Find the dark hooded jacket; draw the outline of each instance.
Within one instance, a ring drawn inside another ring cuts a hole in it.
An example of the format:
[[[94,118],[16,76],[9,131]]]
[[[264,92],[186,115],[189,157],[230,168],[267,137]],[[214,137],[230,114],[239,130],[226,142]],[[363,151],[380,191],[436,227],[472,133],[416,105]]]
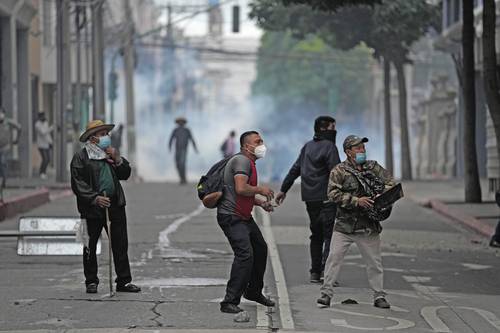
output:
[[[95,200],[98,195],[102,195],[99,191],[99,179],[101,169],[105,163],[110,163],[105,160],[91,160],[88,155],[86,149],[82,149],[74,155],[70,165],[71,175],[71,186],[73,191],[77,198],[77,202],[78,210],[83,218],[101,218],[105,217],[105,209],[101,208],[96,205]],[[122,162],[119,166],[113,165],[111,169],[115,186],[115,195],[111,199],[113,207],[122,207],[126,205],[125,195],[119,180],[127,180],[131,173],[131,168],[129,163],[126,159],[122,157]]]
[[[299,156],[289,171],[282,184],[281,191],[285,193],[291,188],[296,178],[301,177],[301,190],[302,200],[307,202],[316,201],[324,201],[328,200],[327,193],[329,175],[331,171],[340,161],[338,150],[334,142],[323,138],[317,134],[314,139],[306,143],[302,148]]]

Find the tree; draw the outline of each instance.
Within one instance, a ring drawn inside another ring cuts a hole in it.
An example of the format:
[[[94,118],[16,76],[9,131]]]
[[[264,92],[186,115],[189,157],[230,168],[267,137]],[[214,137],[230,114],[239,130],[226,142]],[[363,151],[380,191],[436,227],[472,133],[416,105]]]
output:
[[[362,42],[373,49],[375,58],[383,57],[386,61],[394,63],[398,76],[398,87],[400,99],[399,105],[401,126],[402,178],[408,180],[412,178],[411,159],[407,118],[407,92],[404,65],[410,63],[409,54],[411,46],[426,33],[429,27],[436,23],[439,11],[437,7],[429,4],[424,0],[397,0],[385,1],[375,6],[358,5],[365,1],[337,1],[317,0],[313,1],[309,8],[305,4],[311,2],[303,0],[255,0],[252,6],[251,17],[256,17],[259,24],[265,29],[282,29],[287,28],[300,35],[316,32],[326,41],[337,47],[344,49],[352,48]],[[300,4],[294,6],[282,7],[280,1],[286,4]],[[386,126],[386,131],[391,131],[390,126]],[[358,6],[344,6],[348,4],[353,4]],[[385,86],[386,92],[391,88]],[[387,147],[391,142],[386,142]],[[391,136],[389,132],[387,139]]]
[[[483,74],[485,93],[489,111],[493,122],[497,144],[497,155],[500,159],[500,97],[498,77],[498,68],[496,56],[496,11],[495,0],[484,0],[483,5],[483,33],[482,37],[483,51]]]
[[[476,108],[475,85],[474,37],[475,36],[474,21],[474,0],[463,0],[462,11],[463,18],[462,35],[463,70],[462,72],[464,108],[464,151],[465,181],[465,198],[466,202],[481,202],[481,189],[477,162],[476,139],[475,141],[476,131]]]
[[[383,0],[280,0],[284,5],[301,4],[309,5],[312,8],[316,10],[328,11],[333,12],[337,10],[348,6],[365,5],[372,5],[380,3]]]
[[[365,47],[360,47],[347,51],[333,49],[317,36],[311,35],[304,39],[295,39],[290,32],[267,32],[262,36],[257,63],[257,77],[252,87],[253,96],[273,96],[274,110],[280,113],[306,110],[312,114],[333,113],[341,116],[347,121],[352,120],[352,124],[358,121],[364,111],[369,108],[369,100],[368,95],[371,90],[371,84],[369,67],[371,58],[370,50]]]

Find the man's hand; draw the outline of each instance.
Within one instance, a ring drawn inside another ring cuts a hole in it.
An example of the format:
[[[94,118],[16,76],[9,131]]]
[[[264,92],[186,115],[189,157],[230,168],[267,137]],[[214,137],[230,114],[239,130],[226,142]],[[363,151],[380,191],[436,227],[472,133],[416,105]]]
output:
[[[369,197],[360,197],[358,200],[358,206],[362,207],[363,208],[369,208],[373,207],[374,201]]]
[[[282,192],[279,192],[276,197],[275,201],[277,205],[281,205],[284,201],[286,198],[286,193]]]
[[[272,202],[268,201],[264,201],[266,202],[261,202],[259,206],[263,208],[266,212],[273,212],[274,210],[274,206],[273,208]]]
[[[272,201],[273,197],[274,199],[274,194],[273,190],[266,186],[261,186],[260,185],[258,194],[262,195],[266,197],[267,201]]]
[[[112,158],[116,164],[120,163],[121,159],[120,153],[119,152],[116,148],[110,147],[109,147],[104,151],[110,156],[111,160]]]
[[[101,208],[106,208],[110,207],[111,203],[110,198],[103,196],[97,196],[95,200],[96,205],[100,207]]]

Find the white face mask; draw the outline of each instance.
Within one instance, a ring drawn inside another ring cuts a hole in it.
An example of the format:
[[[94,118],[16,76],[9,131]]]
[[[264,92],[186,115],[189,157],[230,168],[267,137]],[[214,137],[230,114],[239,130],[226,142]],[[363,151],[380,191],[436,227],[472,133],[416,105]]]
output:
[[[260,159],[265,157],[267,151],[267,147],[263,144],[256,147],[255,148],[253,154],[254,154],[256,158]]]

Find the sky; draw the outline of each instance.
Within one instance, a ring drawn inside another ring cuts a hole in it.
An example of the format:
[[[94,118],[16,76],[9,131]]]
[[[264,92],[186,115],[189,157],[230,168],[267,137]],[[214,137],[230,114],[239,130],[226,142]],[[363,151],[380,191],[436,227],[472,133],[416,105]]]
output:
[[[219,3],[222,9],[224,25],[224,35],[227,36],[237,38],[250,38],[248,37],[258,38],[262,33],[260,29],[256,26],[255,22],[248,18],[249,7],[248,6],[251,0],[155,0],[156,3],[161,6],[165,6],[169,4],[175,7],[176,6],[190,4],[205,6],[208,8],[209,4]],[[185,31],[188,36],[202,36],[206,35],[208,22],[208,15],[204,13],[196,16],[190,19],[184,20],[177,25],[185,29]],[[240,18],[241,25],[240,28],[240,33],[235,34],[231,32],[232,22],[232,7],[239,4],[241,13]],[[190,14],[188,13],[176,13],[173,17],[174,22]],[[163,23],[167,21],[166,8],[160,19]]]

